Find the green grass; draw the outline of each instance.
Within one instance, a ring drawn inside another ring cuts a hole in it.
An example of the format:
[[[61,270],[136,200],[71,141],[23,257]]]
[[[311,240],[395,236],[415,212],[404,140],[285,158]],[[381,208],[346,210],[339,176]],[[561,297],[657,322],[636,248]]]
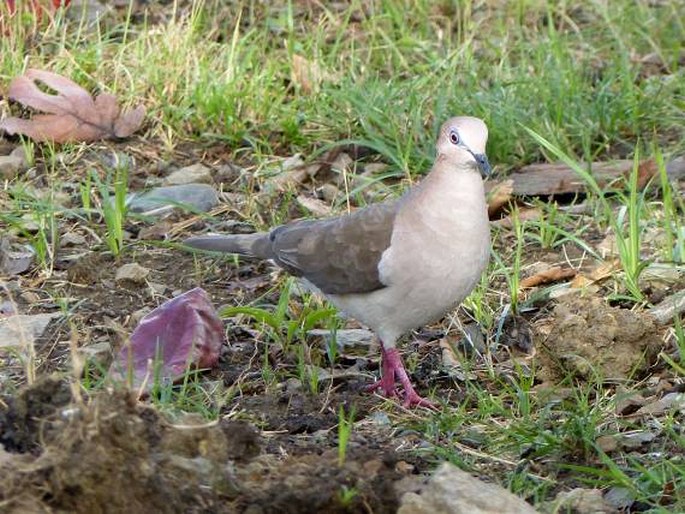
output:
[[[178,7],[163,25],[134,24],[122,13],[120,23],[107,22],[96,30],[77,29],[77,23],[64,20],[38,33],[28,55],[22,38],[4,38],[0,45],[6,79],[22,71],[27,65],[63,72],[88,87],[106,88],[120,95],[127,104],[143,102],[149,109],[148,133],[163,140],[168,149],[187,138],[224,141],[233,147],[247,142],[257,150],[271,154],[303,152],[348,138],[362,141],[380,152],[398,174],[415,173],[429,163],[435,129],[449,113],[468,113],[485,118],[491,128],[490,160],[504,166],[537,160],[546,152],[517,124],[525,124],[571,154],[587,160],[628,154],[637,136],[651,133],[674,142],[682,131],[682,72],[677,65],[683,26],[676,2],[652,9],[646,1],[575,6],[527,0],[503,7],[457,8],[448,4],[416,0],[399,9],[395,2],[376,2],[360,16],[360,1],[341,11],[326,11],[315,25],[304,18],[304,7],[282,3],[268,7],[246,1],[241,9],[222,9],[220,2],[199,2],[191,9]],[[310,92],[290,82],[295,53],[322,69],[318,91]],[[640,56],[655,52],[674,74],[644,78],[630,52]],[[404,16],[409,5],[416,15]]]

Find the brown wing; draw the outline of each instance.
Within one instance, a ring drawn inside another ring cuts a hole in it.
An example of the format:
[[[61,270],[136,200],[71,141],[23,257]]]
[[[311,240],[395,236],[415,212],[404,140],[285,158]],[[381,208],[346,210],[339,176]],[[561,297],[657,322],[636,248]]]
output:
[[[348,215],[330,219],[318,220],[307,220],[291,223],[274,229],[270,234],[272,257],[275,262],[292,274],[306,279],[319,288],[322,292],[330,294],[345,294],[370,292],[385,287],[379,276],[378,266],[383,252],[389,247],[396,210],[396,203],[376,204]]]

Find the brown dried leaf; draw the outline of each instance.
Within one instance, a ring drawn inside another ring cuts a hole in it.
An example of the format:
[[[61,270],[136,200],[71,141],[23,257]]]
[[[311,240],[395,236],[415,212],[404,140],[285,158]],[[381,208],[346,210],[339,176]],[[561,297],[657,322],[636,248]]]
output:
[[[131,111],[121,112],[115,96],[104,93],[94,98],[84,89],[69,79],[47,71],[29,69],[26,74],[15,78],[10,85],[8,97],[33,109],[47,113],[35,115],[29,120],[14,117],[10,117],[0,121],[0,129],[12,134],[23,134],[37,141],[49,141],[60,143],[79,141],[86,142],[103,139],[128,137],[140,127],[145,113],[144,107],[140,106]],[[56,94],[45,93],[38,88],[36,82],[40,82],[54,90]]]
[[[513,190],[513,180],[506,180],[496,184],[489,192],[487,201],[488,205],[488,214],[491,219],[507,204],[511,201]]]
[[[563,268],[559,266],[552,266],[520,281],[520,288],[529,288],[544,284],[562,280],[576,276],[577,272],[575,269],[569,268]]]

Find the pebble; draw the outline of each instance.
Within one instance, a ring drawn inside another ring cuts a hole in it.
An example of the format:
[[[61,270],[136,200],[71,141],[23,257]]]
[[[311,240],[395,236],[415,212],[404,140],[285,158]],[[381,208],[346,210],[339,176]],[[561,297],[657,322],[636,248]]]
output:
[[[123,265],[117,269],[115,277],[116,282],[130,281],[136,283],[143,283],[150,272],[150,270],[136,263],[129,263],[124,265]]]
[[[184,185],[196,183],[201,183],[208,184],[212,183],[212,173],[210,168],[200,163],[198,163],[181,168],[173,172],[169,175],[163,181],[165,185]]]
[[[206,212],[217,206],[219,202],[218,194],[212,186],[205,184],[192,183],[188,184],[162,187],[155,188],[142,194],[134,194],[129,196],[129,210],[151,216],[158,216],[166,214],[183,205],[195,211]]]

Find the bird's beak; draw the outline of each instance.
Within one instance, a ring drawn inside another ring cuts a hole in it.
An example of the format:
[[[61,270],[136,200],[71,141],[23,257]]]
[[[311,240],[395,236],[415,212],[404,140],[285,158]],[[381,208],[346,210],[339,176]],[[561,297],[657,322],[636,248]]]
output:
[[[484,178],[488,177],[491,173],[491,166],[486,155],[484,154],[472,154],[475,159],[477,163],[482,176]]]

